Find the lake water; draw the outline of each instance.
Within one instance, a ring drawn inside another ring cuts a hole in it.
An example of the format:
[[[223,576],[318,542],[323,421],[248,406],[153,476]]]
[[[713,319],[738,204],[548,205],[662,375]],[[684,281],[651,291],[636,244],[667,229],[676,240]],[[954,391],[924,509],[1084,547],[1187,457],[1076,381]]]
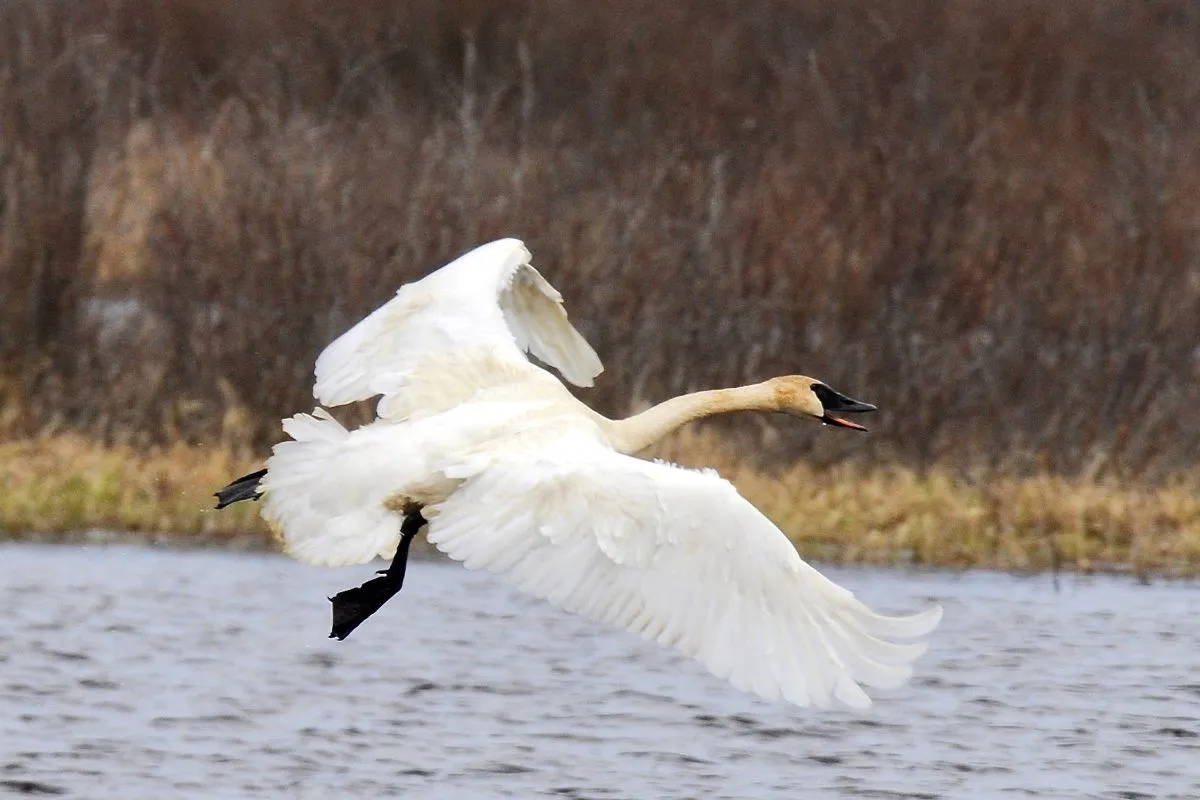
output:
[[[913,611],[935,599],[945,605],[945,620],[910,686],[882,694],[869,712],[804,710],[743,695],[681,657],[625,633],[609,631],[513,593],[493,577],[438,562],[413,563],[403,592],[343,643],[328,639],[328,595],[366,580],[374,567],[320,571],[274,555],[110,547],[3,545],[0,553],[0,794],[96,798],[633,798],[1199,798],[1200,787],[1200,586],[1176,582],[1143,586],[1117,578],[1065,578],[1058,593],[1049,578],[829,568],[826,572],[882,611]]]

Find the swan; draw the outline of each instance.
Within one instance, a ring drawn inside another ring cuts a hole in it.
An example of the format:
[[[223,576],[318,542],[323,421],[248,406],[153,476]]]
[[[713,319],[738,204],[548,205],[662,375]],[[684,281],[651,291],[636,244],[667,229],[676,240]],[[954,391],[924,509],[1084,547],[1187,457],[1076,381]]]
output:
[[[843,428],[866,429],[840,415],[876,410],[810,377],[791,375],[745,386],[683,394],[625,419],[607,419],[574,397],[561,380],[526,357],[529,352],[574,385],[589,387],[603,368],[597,355],[568,319],[559,293],[535,270],[523,242],[508,238],[481,246],[418,281],[401,286],[395,296],[330,344],[316,361],[314,395],[320,406],[282,422],[288,439],[275,445],[266,467],[217,491],[218,505],[262,497],[262,513],[290,555],[311,566],[362,564],[379,555],[392,562],[377,578],[333,596],[333,637],[343,639],[400,590],[411,540],[419,533],[453,560],[500,575],[517,589],[597,622],[629,630],[687,655],[740,690],[802,706],[871,705],[862,685],[887,689],[904,683],[942,615],[939,605],[909,616],[880,615],[805,562],[778,528],[716,473],[636,458],[638,452],[691,420],[741,409],[778,412]],[[323,408],[379,396],[375,420],[351,431]]]

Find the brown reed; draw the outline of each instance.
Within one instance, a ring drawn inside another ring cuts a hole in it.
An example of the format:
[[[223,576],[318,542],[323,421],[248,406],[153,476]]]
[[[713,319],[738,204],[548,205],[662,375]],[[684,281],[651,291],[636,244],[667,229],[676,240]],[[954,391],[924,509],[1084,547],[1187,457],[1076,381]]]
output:
[[[1023,478],[1002,476],[976,483],[940,466],[921,474],[907,468],[843,464],[820,468],[804,461],[767,471],[753,466],[710,428],[688,428],[657,448],[655,454],[694,466],[716,467],[783,529],[806,558],[824,561],[1032,571],[1054,569],[1194,577],[1200,575],[1200,474],[1180,474],[1156,488],[1100,479],[1070,479],[1046,475]],[[253,503],[240,503],[218,512],[212,508],[212,490],[260,465],[256,459],[234,455],[224,448],[177,444],[144,450],[123,446],[107,446],[74,435],[0,443],[0,537],[58,541],[146,539],[174,544],[275,547]]]

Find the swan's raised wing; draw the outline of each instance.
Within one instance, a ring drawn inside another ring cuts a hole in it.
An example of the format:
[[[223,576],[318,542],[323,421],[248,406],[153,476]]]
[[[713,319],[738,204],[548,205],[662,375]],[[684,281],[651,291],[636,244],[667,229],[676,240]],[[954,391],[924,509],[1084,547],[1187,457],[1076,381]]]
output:
[[[906,618],[879,615],[803,561],[777,527],[717,475],[624,456],[584,443],[548,456],[495,464],[469,478],[443,503],[427,510],[430,542],[465,566],[500,573],[522,591],[599,622],[622,627],[695,658],[716,675],[767,699],[783,698],[798,705],[829,706],[834,698],[855,708],[871,705],[859,683],[881,688],[897,687],[911,675],[911,663],[927,650],[918,639],[930,633],[942,617],[940,606]]]
[[[317,359],[314,395],[321,404],[335,406],[401,390],[406,375],[419,368],[434,369],[473,349],[526,362],[524,352],[529,352],[557,370],[571,383],[588,387],[603,368],[598,356],[569,321],[559,293],[530,265],[530,252],[516,239],[503,239],[479,247],[419,281],[401,286],[396,296],[330,344]]]

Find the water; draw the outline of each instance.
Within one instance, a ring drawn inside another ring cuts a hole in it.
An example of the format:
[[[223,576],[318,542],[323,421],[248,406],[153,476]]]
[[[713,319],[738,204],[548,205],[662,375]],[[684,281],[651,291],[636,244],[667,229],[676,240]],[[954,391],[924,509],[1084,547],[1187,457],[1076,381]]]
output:
[[[1047,578],[832,569],[827,572],[883,611],[917,610],[936,597],[947,613],[913,684],[879,696],[871,711],[807,711],[742,695],[685,660],[624,633],[610,632],[509,591],[494,578],[447,564],[414,562],[403,592],[344,643],[329,640],[326,595],[369,578],[371,567],[332,571],[304,567],[278,556],[110,547],[8,546],[0,550],[0,793],[91,798],[634,798],[777,798],[1200,797],[1200,595],[1195,584],[1138,585],[1118,578],[1067,579],[1057,594]]]

